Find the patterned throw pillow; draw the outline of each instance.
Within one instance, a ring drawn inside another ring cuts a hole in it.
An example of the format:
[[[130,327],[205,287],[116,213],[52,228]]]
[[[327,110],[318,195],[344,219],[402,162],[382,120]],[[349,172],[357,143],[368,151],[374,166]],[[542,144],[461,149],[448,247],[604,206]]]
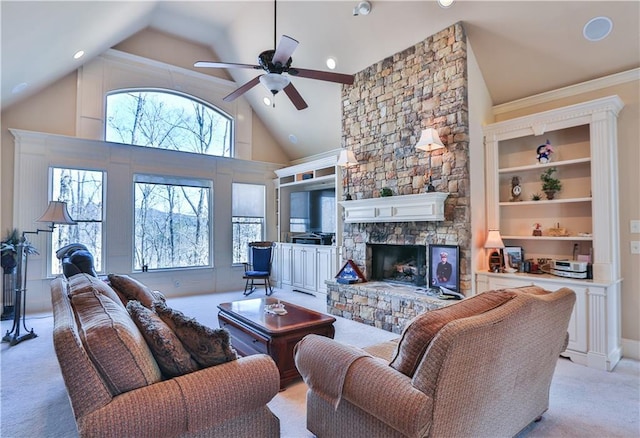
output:
[[[498,291],[492,291],[479,294],[442,308],[426,312],[415,317],[404,329],[398,346],[389,365],[398,371],[408,376],[412,377],[430,343],[442,327],[451,321],[483,313],[500,306],[516,296],[516,292]]]
[[[127,309],[133,320],[140,330],[165,377],[174,377],[189,373],[198,370],[199,366],[193,359],[190,354],[184,347],[181,342],[175,334],[169,327],[158,315],[151,310],[145,307],[138,301],[131,300],[127,304]]]
[[[166,303],[155,301],[153,307],[155,311],[166,324],[170,327],[180,340],[186,349],[201,367],[207,367],[223,363],[237,359],[237,354],[230,344],[230,337],[228,331],[221,329],[213,329],[205,326],[199,323],[194,319],[186,317],[182,312],[169,308]]]
[[[125,392],[161,381],[162,377],[159,367],[143,336],[121,303],[114,300],[94,289],[70,294],[71,301],[77,321],[79,335],[86,351],[114,396]]]
[[[127,275],[112,274],[108,274],[108,279],[112,287],[115,289],[128,300],[137,300],[144,306],[151,309],[153,305],[153,301],[157,299],[152,290],[142,283]]]

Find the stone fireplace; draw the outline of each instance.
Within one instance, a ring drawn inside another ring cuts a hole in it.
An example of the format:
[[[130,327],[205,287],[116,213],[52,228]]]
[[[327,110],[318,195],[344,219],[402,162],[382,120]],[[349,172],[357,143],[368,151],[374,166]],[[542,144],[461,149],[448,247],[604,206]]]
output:
[[[354,200],[378,199],[383,189],[390,189],[393,196],[423,194],[430,177],[437,192],[449,193],[444,205],[444,218],[423,220],[407,219],[403,222],[345,222],[342,239],[342,263],[352,259],[368,280],[379,277],[378,267],[414,272],[414,267],[418,278],[422,273],[420,266],[427,261],[390,262],[385,255],[373,261],[372,249],[374,245],[418,246],[425,249],[428,244],[455,245],[460,246],[460,292],[468,295],[471,290],[471,227],[469,162],[469,116],[467,96],[467,55],[466,36],[462,23],[456,23],[416,44],[356,73],[353,86],[342,88],[342,146],[354,152],[358,164],[342,171],[343,187],[349,178],[350,192]],[[398,332],[412,316],[427,309],[440,306],[447,302],[422,295],[416,284],[400,285],[386,280],[350,285],[328,283],[328,309],[334,314]],[[414,149],[422,130],[427,128],[436,128],[446,148],[429,153]]]
[[[424,194],[429,175],[429,154],[414,149],[423,128],[431,127],[436,128],[446,148],[431,152],[431,177],[437,193],[448,193],[444,206],[444,219],[407,219],[403,222],[344,222],[342,263],[353,259],[368,280],[381,278],[373,269],[380,261],[373,262],[370,247],[374,245],[417,245],[423,248],[430,244],[455,245],[460,246],[460,291],[467,295],[471,290],[471,219],[469,189],[469,134],[467,88],[467,61],[466,36],[462,23],[456,23],[416,44],[355,74],[354,86],[342,88],[343,112],[343,145],[354,152],[359,164],[349,168],[350,193],[356,201],[373,199],[378,200],[383,187],[391,189],[392,199],[406,195]],[[343,170],[344,183],[348,174]]]

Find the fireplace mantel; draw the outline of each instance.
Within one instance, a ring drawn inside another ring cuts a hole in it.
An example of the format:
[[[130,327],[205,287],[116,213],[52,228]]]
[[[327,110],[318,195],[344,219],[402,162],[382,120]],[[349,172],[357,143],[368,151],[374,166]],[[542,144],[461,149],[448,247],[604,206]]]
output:
[[[433,192],[429,193],[416,194],[344,201],[340,202],[345,212],[344,219],[345,223],[399,222],[436,221],[444,221],[444,202],[450,193]]]

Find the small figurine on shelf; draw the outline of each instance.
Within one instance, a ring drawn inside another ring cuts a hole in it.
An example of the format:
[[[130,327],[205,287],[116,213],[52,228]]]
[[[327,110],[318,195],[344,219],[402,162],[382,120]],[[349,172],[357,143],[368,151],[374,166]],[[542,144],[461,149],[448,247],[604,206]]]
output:
[[[537,159],[540,164],[545,164],[551,161],[551,155],[554,151],[549,140],[547,139],[546,143],[537,147]]]
[[[534,227],[532,234],[534,236],[542,236],[542,233],[541,224],[535,222]]]

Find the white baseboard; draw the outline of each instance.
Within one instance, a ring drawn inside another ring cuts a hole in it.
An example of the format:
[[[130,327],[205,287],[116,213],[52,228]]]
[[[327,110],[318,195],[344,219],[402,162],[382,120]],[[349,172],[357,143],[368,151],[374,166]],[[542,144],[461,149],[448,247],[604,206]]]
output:
[[[623,338],[621,343],[622,345],[622,356],[625,358],[635,359],[636,360],[640,360],[640,341],[628,339]]]

